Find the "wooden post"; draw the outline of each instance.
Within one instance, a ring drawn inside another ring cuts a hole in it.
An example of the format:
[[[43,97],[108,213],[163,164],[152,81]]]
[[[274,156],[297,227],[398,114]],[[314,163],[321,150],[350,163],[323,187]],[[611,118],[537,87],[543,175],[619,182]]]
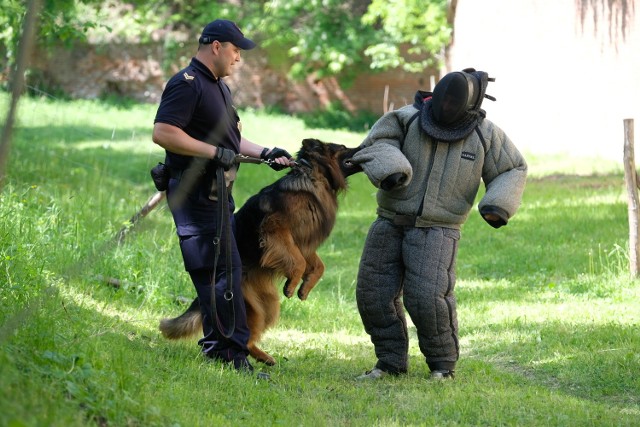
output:
[[[639,232],[640,202],[638,195],[638,179],[635,165],[634,152],[634,123],[633,119],[624,119],[624,133],[625,137],[624,146],[624,162],[625,178],[628,200],[629,233],[630,265],[630,272],[633,277],[639,277],[640,253],[638,240]]]

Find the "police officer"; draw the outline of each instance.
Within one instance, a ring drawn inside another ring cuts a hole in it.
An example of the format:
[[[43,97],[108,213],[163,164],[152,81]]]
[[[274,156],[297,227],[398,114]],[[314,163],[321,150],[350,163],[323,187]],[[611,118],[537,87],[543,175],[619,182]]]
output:
[[[272,169],[281,170],[290,165],[291,155],[285,150],[275,147],[271,149],[260,146],[242,137],[240,119],[233,105],[230,89],[222,79],[233,72],[241,57],[241,51],[253,49],[257,44],[245,37],[239,27],[232,21],[218,19],[205,26],[199,39],[198,51],[188,66],[177,73],[166,84],[155,119],[152,140],[166,151],[165,163],[169,168],[171,176],[166,193],[169,206],[176,226],[185,268],[195,286],[203,315],[203,337],[198,342],[204,356],[229,363],[239,371],[252,372],[253,368],[247,359],[247,344],[249,336],[244,302],[241,291],[241,263],[234,236],[235,225],[233,221],[234,202],[230,192],[238,167],[234,162],[237,153],[269,160]],[[220,185],[221,175],[217,175],[219,167],[224,169],[224,185]],[[227,224],[219,225],[220,218],[226,218]],[[215,282],[215,296],[210,292]]]

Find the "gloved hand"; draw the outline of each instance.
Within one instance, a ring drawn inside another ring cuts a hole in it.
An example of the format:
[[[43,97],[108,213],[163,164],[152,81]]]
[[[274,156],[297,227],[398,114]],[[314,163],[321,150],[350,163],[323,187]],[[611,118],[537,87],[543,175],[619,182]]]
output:
[[[235,164],[235,160],[236,154],[233,150],[228,149],[218,146],[216,153],[213,159],[212,159],[215,164],[223,167],[225,171],[227,171],[232,168]]]
[[[385,178],[380,184],[380,188],[386,191],[392,190],[405,182],[408,177],[403,173],[398,172],[390,175]]]
[[[264,160],[270,160],[269,166],[273,169],[277,171],[282,170],[289,166],[279,164],[275,162],[276,158],[285,157],[288,159],[292,158],[291,154],[285,150],[277,147],[272,148],[270,152],[268,148],[266,148],[261,152],[260,158]]]

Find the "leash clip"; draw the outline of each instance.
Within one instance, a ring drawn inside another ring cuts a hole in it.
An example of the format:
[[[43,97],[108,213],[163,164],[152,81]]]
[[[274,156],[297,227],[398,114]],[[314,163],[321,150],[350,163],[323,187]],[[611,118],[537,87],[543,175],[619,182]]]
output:
[[[234,161],[238,164],[243,163],[261,164],[262,163],[269,165],[273,164],[273,160],[269,159],[262,159],[249,156],[241,154],[236,154]]]

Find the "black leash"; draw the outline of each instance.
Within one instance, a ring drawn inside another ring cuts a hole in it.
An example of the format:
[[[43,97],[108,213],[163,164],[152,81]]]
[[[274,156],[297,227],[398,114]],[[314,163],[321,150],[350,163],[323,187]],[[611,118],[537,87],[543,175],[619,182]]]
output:
[[[231,242],[231,225],[229,209],[229,201],[223,167],[216,167],[217,192],[218,202],[218,214],[216,228],[216,235],[213,242],[214,246],[214,259],[213,270],[211,280],[211,302],[213,314],[215,315],[217,327],[221,335],[225,338],[230,338],[235,330],[235,310],[233,302],[234,295],[233,290],[233,268],[231,256],[232,245]],[[225,227],[226,259],[226,274],[227,284],[224,295],[224,300],[230,303],[231,311],[231,321],[229,327],[229,332],[225,333],[224,328],[218,316],[216,304],[216,271],[221,248],[222,228]]]

